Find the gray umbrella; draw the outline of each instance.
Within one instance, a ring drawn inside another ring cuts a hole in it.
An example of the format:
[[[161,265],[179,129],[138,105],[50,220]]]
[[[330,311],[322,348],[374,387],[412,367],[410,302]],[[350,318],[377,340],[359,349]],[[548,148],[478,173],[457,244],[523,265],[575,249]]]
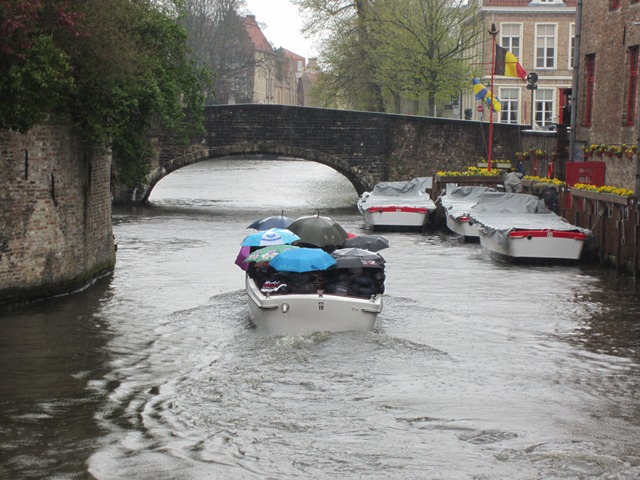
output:
[[[313,245],[320,248],[330,246],[342,246],[348,237],[347,233],[341,225],[327,217],[322,217],[318,215],[299,218],[289,225],[288,229],[300,237],[300,243]]]
[[[376,252],[383,249],[390,247],[389,241],[385,237],[378,235],[361,235],[351,238],[347,239],[344,243],[344,248],[358,248],[368,250],[372,252]]]
[[[384,268],[385,260],[380,254],[366,250],[357,248],[344,248],[333,251],[330,255],[336,260],[336,264],[331,268]]]

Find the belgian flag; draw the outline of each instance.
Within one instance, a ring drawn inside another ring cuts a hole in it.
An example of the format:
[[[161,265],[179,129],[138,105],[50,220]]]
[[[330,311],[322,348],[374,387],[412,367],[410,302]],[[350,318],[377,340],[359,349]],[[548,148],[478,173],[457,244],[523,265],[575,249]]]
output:
[[[494,71],[494,75],[501,75],[511,77],[519,77],[526,83],[527,73],[519,62],[516,56],[506,49],[496,44]]]

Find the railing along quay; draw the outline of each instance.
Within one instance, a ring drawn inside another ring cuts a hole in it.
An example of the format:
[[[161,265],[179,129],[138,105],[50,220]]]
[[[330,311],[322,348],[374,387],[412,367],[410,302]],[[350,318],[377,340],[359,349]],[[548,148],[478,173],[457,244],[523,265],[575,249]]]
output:
[[[574,225],[591,230],[594,244],[586,248],[581,261],[587,263],[595,263],[633,274],[637,278],[640,274],[640,255],[639,248],[640,226],[640,213],[636,198],[563,187],[554,186],[558,191],[559,214]],[[445,213],[438,199],[445,191],[447,184],[456,184],[460,186],[485,186],[495,188],[502,185],[502,178],[496,177],[435,176],[431,195],[437,206],[435,224],[441,226],[446,224]],[[523,193],[531,193],[534,182],[523,180]]]

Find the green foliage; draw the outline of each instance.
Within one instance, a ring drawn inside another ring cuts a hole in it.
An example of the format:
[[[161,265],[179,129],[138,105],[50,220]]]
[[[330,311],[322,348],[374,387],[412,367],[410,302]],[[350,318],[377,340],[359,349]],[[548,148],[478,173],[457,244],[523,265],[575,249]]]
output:
[[[423,102],[428,104],[426,111],[433,115],[436,104],[448,102],[470,88],[469,62],[473,52],[478,51],[481,30],[478,3],[459,0],[291,0],[309,15],[305,29],[311,32],[324,31],[326,36],[322,53],[323,72],[317,91],[325,106],[399,112],[402,102],[413,102],[416,115]],[[382,96],[393,105],[382,103]]]
[[[9,39],[16,45],[0,48],[0,94],[3,99],[0,109],[0,127],[25,131],[45,119],[50,114],[63,115],[80,128],[88,141],[113,144],[114,151],[124,166],[119,172],[128,184],[140,182],[144,177],[152,150],[149,142],[150,134],[161,128],[168,129],[183,140],[203,129],[201,116],[204,89],[209,86],[209,79],[203,70],[197,68],[188,51],[185,31],[177,22],[171,9],[158,7],[146,0],[70,0],[61,6],[51,2],[29,2],[31,7],[29,21],[20,21],[19,9],[0,9],[0,25],[17,25]],[[50,21],[53,14],[58,21]]]
[[[63,107],[66,100],[73,93],[75,84],[71,72],[69,57],[65,52],[56,47],[51,37],[47,35],[39,35],[34,40],[30,49],[20,58],[8,65],[3,62],[0,68],[0,126],[24,132],[36,123],[44,121],[50,113]]]

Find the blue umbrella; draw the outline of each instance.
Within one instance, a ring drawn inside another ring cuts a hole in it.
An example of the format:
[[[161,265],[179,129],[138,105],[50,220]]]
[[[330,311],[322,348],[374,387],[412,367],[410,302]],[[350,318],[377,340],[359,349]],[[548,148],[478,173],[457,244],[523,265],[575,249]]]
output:
[[[241,246],[265,246],[281,244],[289,244],[300,239],[300,237],[287,229],[280,229],[274,228],[269,230],[257,232],[253,234],[247,235],[241,243]]]
[[[277,255],[270,263],[271,267],[279,271],[296,272],[300,273],[304,272],[320,270],[325,270],[336,263],[336,260],[329,254],[323,250],[318,248],[303,248],[287,250]]]

